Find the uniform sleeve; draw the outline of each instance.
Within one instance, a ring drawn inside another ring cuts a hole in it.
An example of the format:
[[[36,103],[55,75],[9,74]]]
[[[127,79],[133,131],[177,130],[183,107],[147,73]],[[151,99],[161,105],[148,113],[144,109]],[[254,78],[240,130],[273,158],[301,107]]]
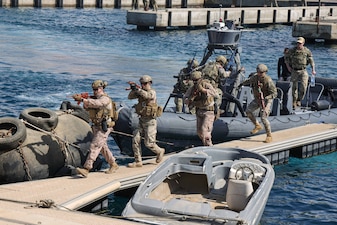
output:
[[[137,90],[133,90],[129,92],[128,99],[134,99],[138,98]]]
[[[269,77],[268,84],[268,95],[264,97],[266,98],[264,99],[273,99],[277,97],[277,89],[272,79],[270,78]]]
[[[308,62],[311,66],[313,69],[315,65],[312,53],[309,49],[307,49],[308,53],[307,54],[307,58]]]
[[[241,83],[243,85],[241,86],[246,86],[251,84],[251,78],[249,78],[245,80]],[[252,75],[252,77],[253,77],[253,76]]]
[[[206,93],[207,96],[213,96],[215,98],[219,98],[219,96],[217,92],[214,88],[210,83],[205,83],[204,86],[205,84],[204,88],[205,87],[207,92]]]
[[[192,90],[194,86],[192,84],[191,88],[190,86],[186,92],[185,91],[184,98],[189,98],[191,95]]]
[[[106,96],[103,96],[97,99],[93,99],[91,98],[87,99],[85,106],[85,108],[101,108],[106,106],[109,105],[110,101],[110,98]]]
[[[144,89],[140,89],[136,91],[138,95],[144,99],[148,100],[149,101],[153,100],[154,102],[156,99],[156,92],[152,89],[148,91],[142,90]]]

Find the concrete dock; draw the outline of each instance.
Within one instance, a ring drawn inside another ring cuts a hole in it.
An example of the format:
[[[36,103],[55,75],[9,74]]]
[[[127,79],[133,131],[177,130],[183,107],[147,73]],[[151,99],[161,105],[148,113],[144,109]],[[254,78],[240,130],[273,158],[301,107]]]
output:
[[[177,27],[181,28],[206,27],[210,25],[215,21],[218,21],[220,17],[224,20],[233,20],[236,24],[245,25],[255,25],[286,24],[290,24],[302,17],[316,17],[319,8],[311,6],[312,7],[260,7],[238,8],[222,8],[221,10],[218,8],[196,8],[174,9],[173,8],[155,11],[131,10],[127,10],[127,24],[136,25],[138,30],[142,30],[152,28],[156,30],[160,30]],[[337,6],[320,6],[320,15],[334,15],[337,11]]]
[[[327,42],[333,42],[337,41],[337,17],[335,16],[327,16],[323,17],[316,18],[312,17],[305,17],[301,18],[293,24],[292,31],[292,35],[297,37],[300,36],[304,37],[307,41],[323,40]]]
[[[0,185],[0,224],[92,224],[135,224],[134,222],[128,221],[118,218],[109,218],[92,214],[75,211],[85,206],[104,198],[113,192],[138,186],[157,166],[154,159],[144,161],[145,165],[141,168],[133,169],[122,166],[113,174],[106,174],[103,172],[96,172],[90,173],[88,178],[73,177],[68,176],[41,180]],[[273,133],[273,142],[267,144],[262,142],[265,138],[265,134],[249,137],[234,141],[218,144],[219,147],[238,147],[261,153],[267,156],[270,160],[276,164],[281,163],[287,163],[288,156],[294,154],[304,157],[303,158],[321,154],[325,154],[332,151],[336,151],[337,125],[333,124],[310,124],[305,126],[279,131]],[[46,208],[45,202],[52,203]],[[164,160],[171,156],[168,155],[164,157]]]

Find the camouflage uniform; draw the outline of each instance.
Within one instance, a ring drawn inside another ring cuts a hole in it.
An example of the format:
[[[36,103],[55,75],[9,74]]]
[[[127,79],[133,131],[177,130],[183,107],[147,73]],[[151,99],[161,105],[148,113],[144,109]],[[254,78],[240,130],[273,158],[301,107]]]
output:
[[[153,11],[157,11],[158,9],[157,3],[156,0],[150,0],[150,4],[152,5],[153,9]]]
[[[213,129],[213,125],[215,117],[214,112],[214,98],[218,98],[218,94],[211,84],[206,80],[201,79],[201,72],[197,71],[192,73],[192,78],[194,81],[194,85],[188,89],[184,97],[186,100],[186,104],[195,106],[196,107],[197,129],[197,133],[202,142],[204,146],[213,146],[211,133]],[[196,77],[200,77],[197,80]]]
[[[149,9],[149,4],[148,0],[143,0],[143,6],[145,11],[148,11]]]
[[[212,84],[216,91],[219,97],[215,98],[215,102],[218,108],[220,108],[222,101],[223,93],[221,89],[220,90],[219,85],[222,79],[225,78],[229,77],[230,73],[226,72],[224,68],[225,68],[227,61],[225,57],[223,56],[218,56],[216,60],[216,62],[212,62],[208,63],[202,71],[203,77],[203,79],[207,79]]]
[[[159,163],[165,151],[165,149],[159,147],[156,143],[157,126],[157,122],[156,117],[158,116],[157,113],[156,93],[154,89],[145,90],[138,88],[131,91],[128,96],[128,99],[134,99],[138,98],[138,104],[134,107],[136,108],[136,112],[139,116],[139,121],[138,128],[134,130],[133,134],[132,145],[135,159],[135,163],[127,165],[130,167],[138,167],[142,166],[141,143],[141,139],[143,135],[144,139],[144,145],[157,155],[157,159],[156,162]]]
[[[260,108],[261,120],[264,125],[267,134],[267,138],[265,142],[271,142],[271,129],[270,124],[267,118],[269,116],[272,103],[273,103],[273,99],[277,97],[277,90],[275,85],[273,81],[265,72],[267,72],[267,67],[263,64],[258,64],[257,70],[261,70],[261,76],[256,73],[242,83],[241,85],[250,85],[253,91],[254,99],[248,106],[246,111],[247,117],[251,120],[255,127],[251,132],[253,134],[257,133],[262,128],[254,115],[254,111]],[[260,94],[261,90],[264,98],[265,107],[263,110]]]
[[[307,89],[308,83],[308,73],[306,69],[307,65],[310,64],[313,70],[313,74],[315,74],[314,63],[313,55],[309,49],[303,46],[303,48],[299,48],[295,47],[289,50],[288,54],[285,55],[285,60],[286,64],[290,67],[291,71],[292,93],[293,99],[293,103],[294,109],[296,106],[300,106],[301,101],[304,97]],[[304,43],[304,38],[299,37],[297,43]]]
[[[115,108],[115,104],[107,94],[105,94],[102,90],[101,94],[96,94],[94,97],[86,99],[79,99],[83,102],[83,106],[89,113],[90,119],[92,123],[93,138],[90,146],[90,150],[86,160],[82,168],[77,168],[77,172],[81,174],[85,177],[88,175],[89,171],[93,168],[93,164],[96,160],[100,152],[111,167],[106,173],[111,173],[118,169],[118,165],[116,164],[115,159],[111,151],[108,146],[107,141],[110,133],[113,131],[114,121],[112,121],[111,112],[116,110]],[[103,87],[104,89],[107,84],[100,80],[93,81],[93,85],[94,90],[99,90],[96,88]],[[103,120],[106,125],[103,130]]]
[[[178,79],[177,83],[174,86],[173,93],[176,93],[178,96],[175,97],[174,101],[176,105],[176,112],[179,113],[183,112],[183,95],[192,85],[193,87],[193,82],[190,78],[190,76],[191,70],[195,69],[199,64],[196,60],[190,59],[187,63],[187,67],[184,68],[179,72],[178,77],[174,76]],[[185,108],[185,112],[189,112],[193,114],[195,114],[195,110],[191,109],[192,110],[186,109]]]

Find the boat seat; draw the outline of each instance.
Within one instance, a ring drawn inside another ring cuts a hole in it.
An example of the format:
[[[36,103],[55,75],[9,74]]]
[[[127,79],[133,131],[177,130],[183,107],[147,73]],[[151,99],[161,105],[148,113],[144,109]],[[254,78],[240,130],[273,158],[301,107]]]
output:
[[[282,108],[283,108],[283,103],[282,105],[283,99],[283,91],[282,89],[277,87],[277,96],[273,101],[273,103],[271,109],[270,115],[273,116],[280,116]]]
[[[276,86],[278,90],[278,96],[281,89],[282,91],[282,96],[281,103],[282,105],[280,110],[280,114],[283,115],[288,115],[292,113],[293,111],[292,98],[293,100],[292,93],[292,83],[288,81],[277,81],[276,84]]]
[[[305,95],[303,100],[301,101],[301,105],[305,107],[309,107],[313,102],[319,101],[321,97],[324,90],[324,85],[319,83],[316,83],[315,86],[311,86],[310,83],[308,86],[306,95]]]
[[[242,104],[242,106],[244,110],[245,112],[250,102],[253,101],[254,97],[252,92],[252,88],[248,86],[243,86],[242,85],[241,90],[239,94],[239,100]]]
[[[282,103],[282,102],[279,98],[275,98],[273,101],[271,109],[270,116],[280,116],[281,109]]]

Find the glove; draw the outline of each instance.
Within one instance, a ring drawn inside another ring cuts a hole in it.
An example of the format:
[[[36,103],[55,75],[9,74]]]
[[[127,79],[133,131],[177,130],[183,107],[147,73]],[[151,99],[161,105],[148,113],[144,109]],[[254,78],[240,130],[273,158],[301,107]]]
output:
[[[81,102],[82,101],[82,97],[81,94],[75,94],[72,96],[75,101]]]
[[[132,91],[137,90],[136,84],[135,83],[131,83],[133,84],[130,84],[131,90],[134,90]]]

